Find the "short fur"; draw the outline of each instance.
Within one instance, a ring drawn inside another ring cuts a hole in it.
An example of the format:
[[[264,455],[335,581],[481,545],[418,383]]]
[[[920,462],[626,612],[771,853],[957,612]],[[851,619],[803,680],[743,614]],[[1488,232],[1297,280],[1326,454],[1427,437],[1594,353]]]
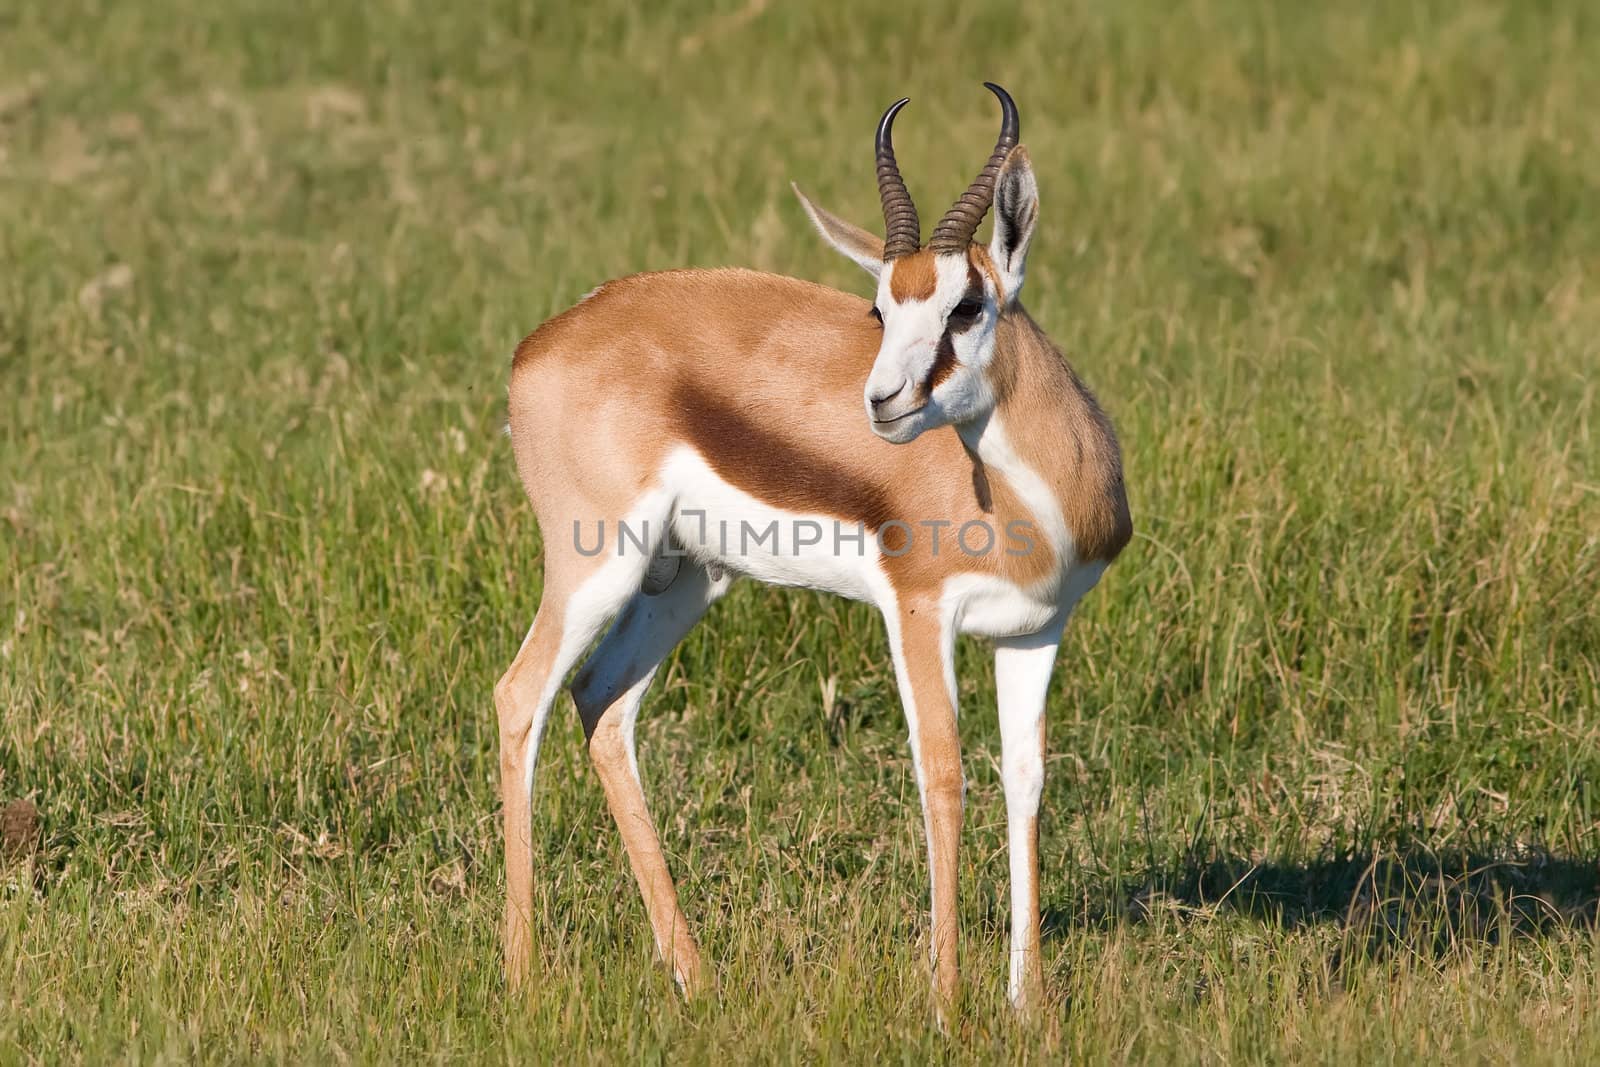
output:
[[[611,281],[527,336],[512,359],[509,429],[519,472],[544,534],[544,593],[534,625],[496,690],[507,851],[506,963],[513,983],[526,980],[533,956],[530,792],[540,738],[559,687],[594,639],[607,631],[571,684],[595,766],[643,895],[658,949],[687,995],[702,987],[705,977],[639,783],[633,736],[640,703],[659,664],[739,573],[870,600],[884,612],[925,815],[931,883],[933,968],[941,1015],[957,990],[956,874],[963,788],[955,703],[954,640],[961,631],[995,637],[1012,877],[1011,998],[1022,1009],[1040,998],[1037,813],[1043,777],[1044,707],[1056,648],[1069,613],[1132,536],[1120,454],[1110,420],[1018,300],[1037,213],[1037,189],[1025,149],[1016,147],[998,171],[993,240],[958,252],[917,251],[884,261],[882,240],[800,198],[820,234],[879,280],[875,302],[798,280],[742,270],[674,270]],[[808,546],[756,556],[693,538],[694,514],[747,522],[832,520],[864,531],[858,555]],[[585,551],[577,530],[623,519],[643,532],[637,553]],[[1027,551],[956,549],[978,527],[1027,544]]]

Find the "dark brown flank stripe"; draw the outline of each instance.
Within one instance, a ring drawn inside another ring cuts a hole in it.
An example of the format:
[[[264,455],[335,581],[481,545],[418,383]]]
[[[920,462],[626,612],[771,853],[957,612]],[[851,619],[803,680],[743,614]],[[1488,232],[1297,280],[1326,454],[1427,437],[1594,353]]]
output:
[[[683,379],[673,386],[669,402],[680,415],[688,440],[721,478],[756,497],[788,511],[831,515],[850,522],[861,522],[874,533],[894,517],[884,488],[859,478],[844,467],[807,450],[801,443],[780,437],[705,394]]]

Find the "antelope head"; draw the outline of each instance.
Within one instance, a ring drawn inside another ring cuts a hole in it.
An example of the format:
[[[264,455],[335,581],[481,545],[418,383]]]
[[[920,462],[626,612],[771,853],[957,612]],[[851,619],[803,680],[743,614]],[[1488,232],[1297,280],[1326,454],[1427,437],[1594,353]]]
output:
[[[923,247],[917,210],[901,176],[892,146],[892,122],[908,100],[900,99],[883,113],[875,137],[878,186],[886,227],[884,240],[814,205],[796,188],[806,212],[827,241],[877,278],[876,301],[870,313],[882,328],[882,341],[863,394],[872,432],[893,443],[907,443],[929,428],[969,423],[990,413],[997,399],[989,377],[999,318],[1017,303],[1038,211],[1037,187],[1026,150],[1018,144],[1019,120],[1015,104],[1004,88],[985,82],[1002,106],[1001,130],[991,156],[974,181],[937,224]],[[992,205],[996,211],[993,233],[987,246],[974,241],[979,223]]]

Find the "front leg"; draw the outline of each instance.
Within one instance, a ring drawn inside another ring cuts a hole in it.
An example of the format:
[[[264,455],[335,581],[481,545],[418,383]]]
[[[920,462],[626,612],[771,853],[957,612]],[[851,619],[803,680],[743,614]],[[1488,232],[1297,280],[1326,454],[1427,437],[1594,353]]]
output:
[[[932,906],[931,951],[934,985],[941,1022],[953,1007],[959,989],[957,893],[958,851],[964,791],[956,717],[953,662],[954,625],[935,598],[903,601],[888,619],[891,648],[909,731],[915,772],[923,807],[928,848]]]
[[[1040,950],[1038,815],[1044,776],[1045,706],[1064,619],[1033,635],[996,641],[997,702],[1002,742],[1002,777],[1007,809],[1012,928],[1008,991],[1013,1006],[1023,1012],[1038,1006],[1043,990]]]

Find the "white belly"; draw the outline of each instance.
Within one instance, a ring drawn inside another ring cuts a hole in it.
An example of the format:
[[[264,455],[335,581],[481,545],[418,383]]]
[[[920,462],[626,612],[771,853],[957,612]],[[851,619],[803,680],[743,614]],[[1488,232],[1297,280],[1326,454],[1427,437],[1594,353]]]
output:
[[[671,454],[661,473],[662,488],[675,502],[670,523],[676,542],[688,556],[770,584],[813,588],[873,604],[886,611],[896,611],[896,593],[884,569],[882,552],[873,533],[831,516],[785,511],[757,498],[723,480],[694,450],[682,447]],[[972,572],[956,574],[946,580],[940,599],[960,632],[995,637],[1036,633],[1093,586],[1105,568],[1104,562],[1072,567],[1061,581],[1043,583],[1031,590],[994,576]]]
[[[673,536],[688,554],[703,563],[713,563],[771,584],[816,588],[853,599],[882,604],[888,587],[875,537],[869,532],[830,516],[793,512],[771,506],[723,480],[693,450],[681,449],[673,453],[662,472],[666,489],[676,498],[672,521]]]

